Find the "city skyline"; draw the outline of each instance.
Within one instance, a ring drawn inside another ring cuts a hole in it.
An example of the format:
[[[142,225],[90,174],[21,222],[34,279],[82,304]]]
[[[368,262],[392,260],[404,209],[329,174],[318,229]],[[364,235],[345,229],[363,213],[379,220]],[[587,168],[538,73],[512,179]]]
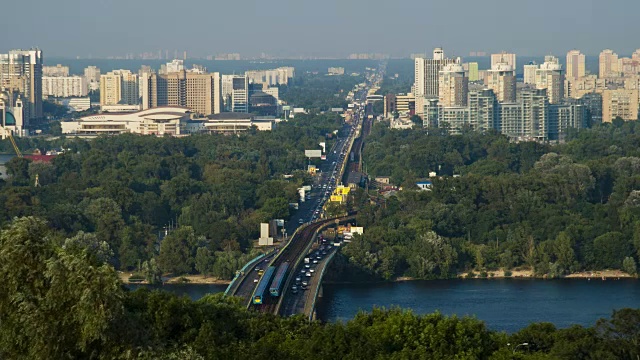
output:
[[[28,5],[40,9],[30,14],[30,21],[39,27],[24,27],[22,17],[7,17],[0,27],[9,36],[0,41],[0,49],[39,47],[53,57],[89,57],[101,58],[141,52],[177,52],[181,58],[185,51],[189,56],[202,58],[221,53],[239,53],[247,57],[256,57],[263,53],[278,57],[345,57],[352,53],[386,53],[395,57],[428,50],[438,46],[448,49],[451,56],[463,56],[474,51],[494,53],[504,50],[524,56],[565,53],[572,49],[580,49],[586,56],[596,56],[602,49],[610,48],[622,55],[631,54],[639,45],[622,35],[632,33],[634,15],[640,8],[640,4],[624,2],[624,12],[615,2],[579,1],[552,2],[548,0],[515,4],[502,0],[490,0],[479,5],[467,1],[456,6],[456,17],[442,16],[451,11],[448,4],[430,1],[404,0],[392,3],[371,4],[362,0],[356,0],[345,3],[334,0],[310,3],[281,0],[267,2],[247,1],[216,3],[194,0],[181,4],[189,18],[188,26],[165,26],[176,23],[175,7],[165,0],[126,2],[122,0],[101,1],[88,3],[77,0],[65,1],[65,6],[42,0],[31,0]],[[6,13],[19,13],[25,2],[10,2],[5,7]],[[603,21],[609,24],[605,27],[592,26]],[[234,14],[234,16],[211,16],[211,14]],[[240,31],[227,31],[238,26]]]

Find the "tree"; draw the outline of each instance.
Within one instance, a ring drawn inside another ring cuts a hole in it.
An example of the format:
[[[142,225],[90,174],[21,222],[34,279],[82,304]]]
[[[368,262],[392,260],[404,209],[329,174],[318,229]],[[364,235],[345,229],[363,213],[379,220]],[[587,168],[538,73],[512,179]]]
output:
[[[65,240],[63,247],[66,250],[74,252],[81,252],[86,250],[87,254],[95,259],[96,262],[101,264],[105,263],[113,265],[114,260],[114,254],[112,250],[106,242],[98,240],[95,234],[91,233],[84,233],[83,231],[79,231],[75,236]]]
[[[195,269],[201,274],[205,276],[205,277],[211,273],[213,269],[213,265],[215,261],[213,255],[207,247],[199,247],[196,254],[195,259]]]
[[[560,232],[557,237],[553,245],[556,262],[560,268],[560,272],[563,273],[569,272],[573,265],[575,260],[575,256],[570,237],[568,235],[566,232]]]
[[[8,175],[10,176],[13,183],[21,185],[27,185],[29,181],[29,165],[31,161],[25,158],[15,157],[5,163],[6,170]]]
[[[629,274],[633,276],[637,275],[637,266],[635,261],[633,257],[625,257],[622,264],[622,270]]]
[[[29,163],[28,168],[28,172],[31,184],[34,184],[36,176],[37,174],[39,183],[42,186],[54,183],[56,179],[56,170],[53,164],[40,161],[33,162]]]
[[[620,269],[622,264],[623,259],[631,255],[631,247],[629,242],[625,239],[623,234],[619,232],[609,232],[596,238],[593,243],[594,253],[599,255],[595,258],[595,265],[600,268],[607,268]]]
[[[86,209],[86,215],[91,220],[94,225],[96,235],[99,240],[107,243],[113,249],[119,249],[121,241],[120,236],[124,223],[120,206],[113,200],[109,198],[99,198],[90,201]]]
[[[117,275],[111,266],[97,263],[88,250],[79,247],[57,248],[51,238],[52,234],[45,221],[32,217],[18,218],[5,230],[0,233],[0,275],[3,280],[0,284],[0,317],[2,321],[0,328],[0,358],[50,359],[55,358],[88,358],[111,344],[114,326],[122,316],[122,301],[123,295]]]
[[[186,226],[182,226],[171,232],[161,241],[160,252],[158,259],[158,265],[162,271],[178,275],[190,273],[193,271],[197,241],[193,228]]]

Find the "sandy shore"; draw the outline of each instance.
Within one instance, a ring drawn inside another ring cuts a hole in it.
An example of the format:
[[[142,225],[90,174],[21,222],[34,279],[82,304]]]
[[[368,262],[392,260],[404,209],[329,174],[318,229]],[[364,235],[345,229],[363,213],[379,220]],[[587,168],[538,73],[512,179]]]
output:
[[[630,278],[635,277],[619,270],[602,270],[600,271],[587,271],[574,273],[564,276],[564,278],[602,278],[606,279],[611,278],[611,279],[620,278]],[[547,277],[545,276],[535,276],[531,270],[511,270],[511,276],[505,276],[505,270],[498,270],[496,271],[487,271],[487,278],[538,278],[542,279]],[[459,278],[466,278],[469,272],[457,274]],[[480,272],[476,271],[472,271],[478,279],[480,276]]]
[[[186,275],[184,276],[175,276],[163,277],[163,282],[166,284],[178,284],[182,283],[195,284],[204,284],[227,285],[230,283],[230,280],[226,280],[220,279],[213,277],[205,277],[202,275]],[[124,272],[118,272],[121,281],[125,284],[147,284],[147,281],[128,281],[132,273]]]

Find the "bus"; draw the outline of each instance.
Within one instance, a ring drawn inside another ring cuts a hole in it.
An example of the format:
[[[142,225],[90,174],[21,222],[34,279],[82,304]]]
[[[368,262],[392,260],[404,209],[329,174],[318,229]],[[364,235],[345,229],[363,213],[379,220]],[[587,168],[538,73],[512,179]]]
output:
[[[253,304],[259,305],[263,303],[264,293],[272,277],[276,267],[270,266],[266,270],[261,278],[255,291],[253,297]]]
[[[285,282],[286,274],[288,269],[289,263],[285,262],[279,266],[273,281],[269,290],[270,290],[271,296],[278,297],[282,288],[283,283]]]

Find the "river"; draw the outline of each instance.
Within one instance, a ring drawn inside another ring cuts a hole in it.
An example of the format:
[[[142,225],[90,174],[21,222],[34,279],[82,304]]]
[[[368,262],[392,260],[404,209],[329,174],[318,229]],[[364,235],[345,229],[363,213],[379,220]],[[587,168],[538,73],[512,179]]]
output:
[[[607,280],[566,279],[562,280],[504,279],[467,279],[463,280],[423,281],[365,284],[334,284],[324,285],[323,296],[318,305],[318,318],[325,321],[344,321],[352,318],[360,310],[370,311],[374,306],[392,307],[397,306],[413,310],[417,315],[438,311],[448,315],[470,315],[484,321],[490,329],[511,332],[517,331],[532,322],[548,321],[559,327],[567,327],[573,324],[592,326],[598,318],[609,318],[613,310],[628,307],[640,307],[640,281],[631,279]],[[183,285],[174,284],[157,287],[196,299],[208,293],[224,292],[226,285]],[[135,288],[142,285],[131,285]]]

